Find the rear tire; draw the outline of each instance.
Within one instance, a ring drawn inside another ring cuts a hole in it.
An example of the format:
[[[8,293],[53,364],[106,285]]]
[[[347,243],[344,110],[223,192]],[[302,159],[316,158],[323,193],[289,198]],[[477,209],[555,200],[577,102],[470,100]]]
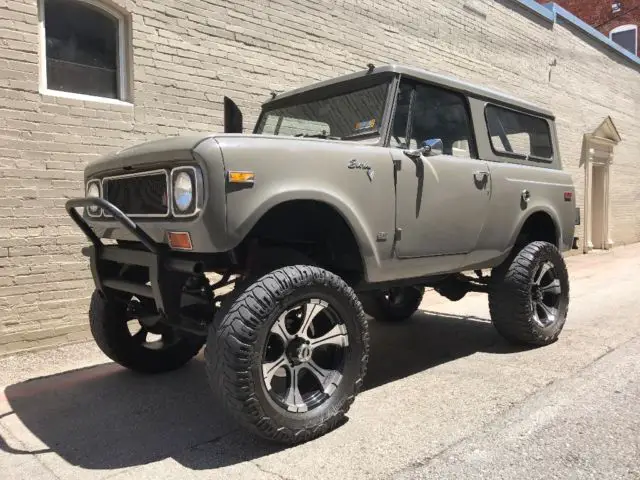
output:
[[[537,346],[547,345],[556,341],[563,329],[568,311],[569,295],[569,278],[563,256],[553,244],[547,242],[535,241],[523,247],[514,257],[492,271],[489,293],[489,304],[492,322],[499,333],[512,343]]]
[[[368,327],[361,305],[352,289],[338,276],[316,267],[298,265],[280,268],[259,278],[220,312],[211,328],[205,351],[207,372],[213,392],[233,418],[241,425],[258,436],[280,443],[292,445],[316,438],[332,430],[341,422],[361,388],[366,371],[369,347]]]
[[[133,371],[150,374],[166,372],[182,367],[196,355],[202,347],[205,339],[191,334],[178,331],[166,325],[157,325],[151,330],[140,325],[140,330],[134,334],[131,333],[128,323],[133,320],[127,312],[128,301],[111,301],[104,297],[100,291],[95,290],[92,295],[89,313],[90,327],[94,340],[103,353],[115,362]],[[148,334],[154,334],[162,336],[159,341],[149,343]]]

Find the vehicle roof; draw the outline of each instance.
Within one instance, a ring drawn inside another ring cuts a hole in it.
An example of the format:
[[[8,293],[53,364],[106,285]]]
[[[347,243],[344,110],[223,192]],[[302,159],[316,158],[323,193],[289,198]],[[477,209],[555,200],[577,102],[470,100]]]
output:
[[[516,97],[497,91],[459,80],[453,77],[438,74],[422,69],[396,64],[389,64],[376,67],[371,71],[365,70],[332,78],[301,87],[279,94],[274,98],[264,103],[264,107],[273,102],[319,88],[333,85],[372,75],[388,73],[395,73],[430,83],[444,86],[473,96],[495,101],[529,111],[553,119],[554,115],[550,110]]]

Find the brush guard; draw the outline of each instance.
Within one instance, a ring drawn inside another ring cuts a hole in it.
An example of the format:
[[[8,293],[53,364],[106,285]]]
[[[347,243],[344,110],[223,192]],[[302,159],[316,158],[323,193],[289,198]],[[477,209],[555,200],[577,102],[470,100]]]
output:
[[[188,258],[190,254],[170,251],[167,246],[156,242],[137,224],[113,204],[102,198],[91,197],[70,199],[64,205],[68,214],[93,244],[83,248],[81,253],[89,258],[92,275],[96,289],[108,297],[115,292],[124,292],[134,295],[153,299],[162,322],[186,330],[199,335],[206,335],[207,327],[215,312],[213,292],[204,274],[204,265],[201,261]],[[92,206],[98,207],[106,212],[136,238],[144,249],[128,248],[118,245],[105,245],[77,209],[81,207],[86,208]],[[190,282],[195,291],[204,292],[203,295],[186,293],[198,303],[210,307],[204,318],[191,317],[182,312],[181,305],[185,284]],[[131,267],[148,272],[141,281],[129,278],[124,273]]]

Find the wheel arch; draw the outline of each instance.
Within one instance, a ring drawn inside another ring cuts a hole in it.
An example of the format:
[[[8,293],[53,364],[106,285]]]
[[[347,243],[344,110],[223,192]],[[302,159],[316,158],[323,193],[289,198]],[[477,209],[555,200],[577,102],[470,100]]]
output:
[[[545,241],[551,243],[557,247],[560,247],[562,240],[562,231],[556,214],[551,208],[539,207],[522,217],[521,221],[515,231],[510,243],[511,247],[517,247],[530,242],[538,240]]]
[[[366,275],[367,260],[376,257],[375,250],[360,216],[350,206],[339,199],[321,192],[305,195],[300,192],[286,192],[286,194],[277,195],[259,205],[238,229],[242,237],[240,245],[246,245],[255,239],[280,241],[285,244],[310,243],[316,238],[339,244],[349,256],[356,256],[354,264],[362,275]],[[301,226],[308,230],[299,236],[293,231]],[[274,227],[277,231],[273,232]]]

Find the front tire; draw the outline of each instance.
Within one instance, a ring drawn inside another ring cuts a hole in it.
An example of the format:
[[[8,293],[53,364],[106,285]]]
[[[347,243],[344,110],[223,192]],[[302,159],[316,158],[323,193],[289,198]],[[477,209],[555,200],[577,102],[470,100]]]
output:
[[[323,435],[336,427],[344,417],[361,388],[366,371],[369,347],[368,328],[362,307],[352,289],[342,279],[327,271],[316,267],[296,265],[280,268],[259,278],[222,311],[212,326],[205,351],[208,377],[213,390],[229,413],[243,426],[263,438],[290,445],[301,443]]]
[[[131,302],[137,302],[129,298],[123,298],[122,301],[108,300],[100,291],[96,290],[92,294],[89,313],[90,327],[94,340],[103,353],[115,362],[133,371],[150,374],[166,372],[180,368],[197,355],[204,343],[204,338],[178,331],[169,326],[160,324],[147,328],[128,312]],[[159,339],[151,340],[151,336],[159,336]],[[137,330],[134,334],[131,330]]]
[[[557,340],[564,326],[568,312],[569,294],[569,278],[563,256],[552,243],[536,241],[525,246],[509,261],[493,270],[489,292],[489,304],[492,322],[499,333],[512,343],[536,346],[549,345]]]

